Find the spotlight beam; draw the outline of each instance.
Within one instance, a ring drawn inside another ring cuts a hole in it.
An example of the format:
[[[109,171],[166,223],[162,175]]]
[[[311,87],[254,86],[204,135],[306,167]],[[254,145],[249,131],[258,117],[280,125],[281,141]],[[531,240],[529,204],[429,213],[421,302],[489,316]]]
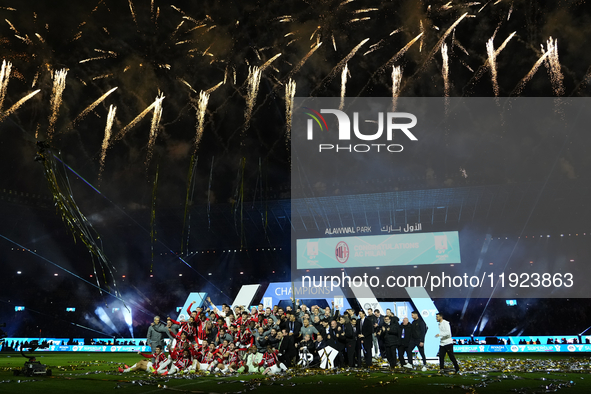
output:
[[[114,294],[113,294],[106,290],[101,288],[95,284],[83,278],[41,255],[12,240],[1,234],[0,233],[0,238],[1,238],[30,253],[36,256],[58,268],[67,273],[100,290],[113,297],[125,303],[123,299]],[[154,313],[141,308],[136,305],[134,306],[141,311],[149,315],[154,315]]]

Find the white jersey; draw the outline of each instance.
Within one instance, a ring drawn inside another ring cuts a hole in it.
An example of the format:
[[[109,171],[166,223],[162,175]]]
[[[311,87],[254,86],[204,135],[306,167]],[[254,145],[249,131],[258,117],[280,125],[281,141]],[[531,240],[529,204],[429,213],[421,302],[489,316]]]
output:
[[[439,324],[439,332],[440,346],[444,346],[448,345],[453,344],[452,337],[451,328],[449,322],[445,320],[442,320]]]

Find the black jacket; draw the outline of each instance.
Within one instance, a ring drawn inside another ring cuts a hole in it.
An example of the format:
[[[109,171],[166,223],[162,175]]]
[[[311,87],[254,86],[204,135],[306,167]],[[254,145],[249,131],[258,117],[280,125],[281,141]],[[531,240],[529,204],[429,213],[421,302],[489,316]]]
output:
[[[303,324],[296,320],[293,324],[293,334],[294,338],[298,338],[300,334],[300,330]],[[292,322],[288,320],[286,321],[281,323],[280,326],[281,329],[285,329],[289,335],[291,330]]]
[[[420,342],[424,342],[427,329],[425,322],[420,318],[418,319],[413,321],[411,325],[411,338],[413,341]]]
[[[346,342],[352,342],[358,340],[357,335],[354,331],[353,326],[349,321],[349,323],[345,323],[345,338]]]
[[[316,347],[316,342],[311,340],[307,341],[301,341],[298,345],[298,350],[300,350],[304,348],[304,347],[307,348],[307,349],[309,353],[313,353]]]
[[[408,346],[410,341],[411,333],[411,324],[404,325],[400,324],[399,327],[399,339],[400,345]]]
[[[296,351],[294,338],[291,336],[285,336],[279,341],[277,346],[278,346],[279,353],[290,356],[294,354]]]
[[[337,329],[330,328],[327,335],[327,344],[332,347],[339,351],[344,350],[345,346],[345,332],[341,329],[339,332],[338,328],[341,326],[337,326]]]
[[[384,323],[381,327],[381,336],[385,346],[389,347],[392,346],[398,346],[400,343],[399,336],[400,332],[399,323],[392,323],[388,324]]]
[[[363,321],[363,325],[361,325],[362,319],[357,320],[357,330],[358,334],[361,334],[365,336],[363,337],[371,337],[374,331],[373,323],[373,319],[366,317]]]

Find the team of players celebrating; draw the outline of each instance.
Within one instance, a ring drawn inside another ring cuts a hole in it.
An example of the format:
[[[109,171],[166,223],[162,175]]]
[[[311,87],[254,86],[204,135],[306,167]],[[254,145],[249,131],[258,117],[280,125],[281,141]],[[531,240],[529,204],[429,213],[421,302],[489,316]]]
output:
[[[380,355],[387,360],[391,368],[395,368],[399,360],[402,367],[412,368],[412,351],[417,348],[422,357],[423,370],[427,370],[423,347],[426,330],[425,324],[416,311],[412,313],[413,320],[412,325],[406,317],[402,322],[388,309],[383,317],[378,310],[360,311],[357,315],[350,309],[342,312],[331,307],[321,308],[317,306],[308,307],[297,300],[292,306],[267,308],[260,304],[249,311],[242,307],[235,307],[234,311],[225,303],[220,311],[207,297],[209,307],[192,309],[194,302],[187,309],[189,316],[186,321],[178,321],[168,318],[166,325],[156,316],[148,331],[147,341],[153,350],[152,354],[139,353],[146,358],[130,367],[119,368],[120,373],[143,370],[160,375],[201,372],[206,373],[259,373],[271,375],[286,371],[294,362],[303,366],[317,366],[321,368],[372,366],[373,356]],[[164,343],[165,336],[169,339],[166,355]]]

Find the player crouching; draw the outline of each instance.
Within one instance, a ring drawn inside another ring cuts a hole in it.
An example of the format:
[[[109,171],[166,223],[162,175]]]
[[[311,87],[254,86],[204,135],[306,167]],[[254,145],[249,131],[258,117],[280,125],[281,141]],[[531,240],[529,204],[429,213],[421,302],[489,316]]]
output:
[[[189,347],[185,347],[182,351],[174,351],[170,354],[173,361],[171,366],[169,370],[161,374],[163,375],[173,375],[180,372],[183,373],[189,373],[189,368],[192,364],[192,356]]]
[[[223,363],[218,364],[217,368],[224,374],[229,373],[234,373],[238,371],[243,365],[243,361],[240,355],[247,349],[238,349],[234,343],[230,343],[226,357],[224,359]]]
[[[263,372],[263,375],[272,375],[288,369],[283,363],[279,363],[278,356],[277,357],[278,350],[273,349],[271,345],[267,345],[267,351],[263,355],[261,362],[259,363],[259,367],[266,367]]]
[[[207,347],[203,347],[201,358],[199,362],[199,368],[200,370],[208,373],[213,372],[218,363],[218,349],[215,348],[215,344],[211,341]]]

